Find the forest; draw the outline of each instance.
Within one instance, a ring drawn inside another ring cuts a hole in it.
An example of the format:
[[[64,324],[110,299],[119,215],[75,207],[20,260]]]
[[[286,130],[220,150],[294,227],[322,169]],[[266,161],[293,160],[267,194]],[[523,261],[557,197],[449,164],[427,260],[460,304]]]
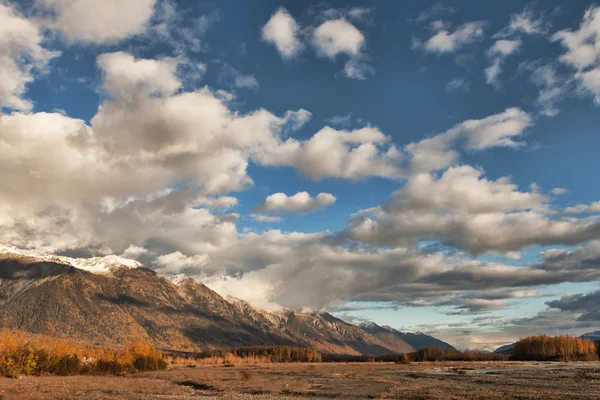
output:
[[[539,335],[521,339],[515,343],[514,353],[511,357],[511,360],[559,361],[591,361],[598,360],[598,350],[594,342],[590,340],[566,335],[553,336]]]

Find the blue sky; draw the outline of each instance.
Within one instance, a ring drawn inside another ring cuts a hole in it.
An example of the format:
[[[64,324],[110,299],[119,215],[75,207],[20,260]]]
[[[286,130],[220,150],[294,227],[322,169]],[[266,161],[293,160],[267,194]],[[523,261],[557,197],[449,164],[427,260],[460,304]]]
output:
[[[188,274],[225,294],[243,298],[258,306],[326,310],[354,322],[369,320],[403,329],[428,331],[463,347],[492,348],[534,331],[582,333],[600,326],[576,300],[599,297],[600,263],[600,189],[594,182],[600,145],[600,8],[592,1],[496,2],[466,1],[338,1],[334,2],[133,0],[125,6],[119,2],[26,0],[0,2],[0,68],[5,83],[0,85],[0,149],[10,156],[0,164],[5,172],[0,182],[8,191],[0,195],[0,241],[43,251],[87,256],[113,253],[142,261],[163,275]]]

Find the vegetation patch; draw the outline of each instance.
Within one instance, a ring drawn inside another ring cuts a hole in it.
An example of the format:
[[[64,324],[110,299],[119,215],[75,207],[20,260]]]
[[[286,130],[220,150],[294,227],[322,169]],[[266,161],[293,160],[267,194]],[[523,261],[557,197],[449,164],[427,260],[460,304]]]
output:
[[[16,377],[24,375],[58,375],[62,376],[84,374],[107,375],[116,375],[146,371],[153,371],[166,369],[167,365],[159,352],[146,341],[134,341],[129,343],[122,348],[109,348],[94,346],[88,346],[72,340],[32,335],[22,332],[3,329],[0,333],[0,376],[9,377]]]

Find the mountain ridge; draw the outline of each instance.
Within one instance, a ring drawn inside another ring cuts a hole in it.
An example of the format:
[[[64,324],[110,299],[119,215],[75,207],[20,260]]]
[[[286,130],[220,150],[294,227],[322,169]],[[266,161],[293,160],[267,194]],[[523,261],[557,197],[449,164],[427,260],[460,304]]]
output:
[[[324,353],[359,355],[380,355],[410,351],[415,348],[398,337],[395,341],[385,340],[360,327],[353,325],[325,312],[302,313],[289,310],[270,312],[254,308],[243,300],[232,298],[226,299],[205,285],[185,276],[165,278],[136,261],[110,256],[81,259],[32,252],[0,243],[0,327],[15,328],[35,333],[65,336],[92,343],[118,344],[133,339],[145,338],[158,347],[166,350],[197,351],[226,347],[257,345],[283,345],[312,347]]]

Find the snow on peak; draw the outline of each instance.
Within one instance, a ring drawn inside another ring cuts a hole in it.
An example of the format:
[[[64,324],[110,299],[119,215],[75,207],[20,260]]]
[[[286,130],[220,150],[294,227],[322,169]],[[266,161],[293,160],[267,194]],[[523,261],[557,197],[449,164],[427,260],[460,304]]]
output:
[[[145,268],[144,265],[134,260],[128,259],[115,255],[107,255],[102,257],[82,258],[74,258],[46,253],[37,252],[32,250],[24,250],[9,244],[4,243],[0,243],[0,256],[23,257],[31,258],[38,262],[52,262],[60,264],[67,265],[90,272],[95,274],[110,275],[115,271],[123,268],[130,269]]]
[[[175,275],[167,277],[165,278],[175,285],[179,286],[187,280],[190,279],[187,275],[183,274],[177,274],[179,275]]]
[[[74,267],[94,273],[99,274],[110,274],[116,270],[124,268],[129,269],[133,269],[144,268],[144,265],[134,260],[128,259],[114,255],[108,255],[103,257],[81,258],[60,257]]]

